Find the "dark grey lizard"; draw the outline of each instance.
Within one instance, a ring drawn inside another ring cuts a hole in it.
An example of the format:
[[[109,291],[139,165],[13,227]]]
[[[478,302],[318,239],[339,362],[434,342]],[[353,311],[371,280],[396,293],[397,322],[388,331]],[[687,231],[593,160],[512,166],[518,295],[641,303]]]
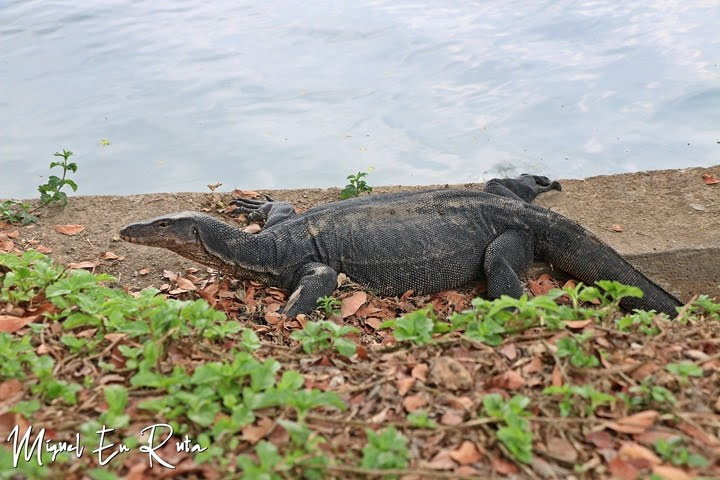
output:
[[[496,298],[504,294],[519,298],[523,291],[521,279],[535,259],[543,259],[588,284],[605,278],[636,286],[643,290],[645,297],[624,299],[620,304],[627,309],[653,309],[675,317],[681,302],[643,275],[611,248],[575,222],[557,213],[530,203],[538,194],[561,186],[545,177],[524,175],[516,179],[493,179],[487,183],[484,191],[445,189],[368,196],[325,204],[297,215],[290,203],[236,199],[237,213],[248,213],[250,218],[265,220],[264,230],[257,234],[249,234],[207,215],[195,212],[180,212],[129,225],[119,233],[122,239],[135,243],[167,248],[185,257],[240,278],[257,280],[292,292],[284,311],[289,317],[312,311],[319,297],[330,295],[336,287],[339,272],[383,295],[396,296],[410,290],[423,294],[459,287],[477,279],[486,279],[489,297]]]

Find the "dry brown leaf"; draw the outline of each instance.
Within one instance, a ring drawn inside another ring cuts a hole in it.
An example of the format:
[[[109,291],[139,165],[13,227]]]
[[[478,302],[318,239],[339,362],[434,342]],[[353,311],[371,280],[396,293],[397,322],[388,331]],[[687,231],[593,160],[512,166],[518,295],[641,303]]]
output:
[[[255,234],[261,231],[262,229],[259,224],[254,223],[249,225],[242,230],[245,233],[251,234]]]
[[[139,273],[137,274],[142,275],[146,275],[150,273],[150,272],[149,268],[143,268],[137,272]]]
[[[128,472],[122,480],[146,480],[145,472],[148,467],[148,463],[143,461],[138,463],[129,468]]]
[[[567,321],[565,322],[565,326],[571,329],[582,329],[594,322],[594,320],[592,319],[586,319],[588,320],[571,321]]]
[[[427,383],[427,378],[429,369],[428,365],[423,363],[419,363],[412,368],[411,375],[414,378],[424,383]]]
[[[517,372],[513,370],[508,370],[490,379],[489,384],[490,386],[503,389],[512,390],[522,388],[526,383],[523,377]]]
[[[574,464],[578,458],[578,454],[574,447],[568,440],[558,437],[554,437],[547,441],[547,453],[554,458],[565,462]]]
[[[193,283],[193,282],[183,277],[178,277],[176,280],[177,285],[181,288],[189,291],[193,291],[197,290],[197,288]]]
[[[678,429],[697,440],[709,446],[720,446],[720,439],[710,435],[694,426],[684,422],[677,425]]]
[[[23,394],[23,384],[17,379],[11,379],[0,383],[0,407],[6,408],[12,406],[15,402],[17,400],[21,398]]]
[[[658,440],[663,440],[667,441],[673,438],[678,438],[681,436],[679,434],[665,431],[655,430],[648,430],[648,431],[638,435],[634,435],[633,437],[635,441],[643,445],[653,447]]]
[[[119,258],[119,256],[113,252],[111,251],[105,251],[100,257],[101,259],[106,260],[114,260]]]
[[[661,477],[665,480],[692,480],[693,476],[690,475],[684,471],[676,467],[668,465],[655,465],[653,468],[653,473]]]
[[[265,321],[269,324],[272,325],[276,325],[282,320],[282,316],[279,313],[275,312],[266,312],[264,316]]]
[[[514,464],[504,459],[498,455],[494,455],[490,456],[493,469],[502,475],[513,475],[519,473],[518,467]]]
[[[376,318],[369,318],[364,320],[365,325],[366,324],[375,330],[378,330],[383,322],[380,319]]]
[[[427,404],[427,400],[423,396],[419,395],[411,395],[403,398],[403,406],[407,412],[412,412],[420,409]]]
[[[15,332],[20,329],[36,320],[40,316],[36,315],[27,317],[21,317],[10,315],[0,315],[0,332],[11,333]]]
[[[635,480],[639,477],[640,471],[627,461],[617,456],[608,463],[608,469],[613,478],[618,478],[622,480]]]
[[[618,454],[621,458],[631,460],[643,460],[647,462],[651,465],[657,465],[661,463],[661,459],[650,450],[649,449],[634,442],[623,442],[618,450]]]
[[[611,230],[615,232],[622,232],[623,230],[623,226],[619,224],[614,224],[611,226]]]
[[[480,461],[483,456],[474,443],[466,440],[455,450],[451,450],[449,453],[450,457],[461,465],[468,465]]]
[[[598,448],[615,448],[615,443],[612,436],[608,432],[604,430],[600,430],[585,434],[585,439],[590,442]]]
[[[398,394],[402,396],[405,396],[415,383],[415,379],[411,377],[405,377],[397,380],[396,383]]]
[[[709,173],[707,173],[702,175],[702,178],[705,184],[707,185],[720,184],[720,179],[715,179],[713,174]]]
[[[236,197],[241,197],[248,198],[259,197],[261,193],[255,192],[257,191],[247,190],[235,189],[233,192],[233,196]]]
[[[69,263],[68,262],[67,267],[71,269],[92,269],[96,268],[99,264],[99,261],[83,261],[81,262],[77,262]]]
[[[510,343],[503,346],[499,349],[500,353],[501,353],[507,358],[512,361],[516,359],[517,357],[517,349],[514,343]]]
[[[434,359],[430,368],[429,377],[431,383],[439,387],[451,390],[467,390],[473,387],[473,378],[465,366],[453,358],[446,356],[442,356]]]
[[[242,438],[253,445],[268,434],[274,428],[274,423],[271,419],[264,417],[258,420],[255,425],[248,425],[242,428]]]
[[[8,240],[0,240],[0,251],[7,252],[11,252],[14,248],[14,243],[12,240],[6,239]]]
[[[52,248],[47,247],[41,244],[34,248],[39,252],[45,254],[49,254],[53,252]]]
[[[16,229],[6,234],[5,234],[8,238],[13,239],[14,239],[18,238],[20,234],[19,230]]]
[[[620,419],[615,422],[607,422],[606,427],[620,433],[637,434],[643,434],[649,427],[653,425],[659,416],[659,412],[652,410],[646,410],[630,416]]]
[[[443,449],[436,454],[429,462],[425,461],[420,461],[420,467],[435,470],[449,470],[453,469],[458,465],[452,460],[450,452],[446,449]]]
[[[541,357],[537,356],[533,356],[528,364],[524,365],[522,368],[523,374],[530,374],[537,373],[542,371],[543,365]]]
[[[361,306],[366,303],[367,299],[367,295],[365,292],[359,291],[346,298],[342,300],[341,315],[343,319],[348,317],[356,313]]]
[[[69,224],[67,225],[55,225],[54,228],[59,233],[67,235],[77,235],[85,230],[85,226],[80,224]]]
[[[462,415],[457,412],[453,410],[448,410],[441,416],[440,423],[443,425],[450,426],[454,426],[463,423],[463,419]]]

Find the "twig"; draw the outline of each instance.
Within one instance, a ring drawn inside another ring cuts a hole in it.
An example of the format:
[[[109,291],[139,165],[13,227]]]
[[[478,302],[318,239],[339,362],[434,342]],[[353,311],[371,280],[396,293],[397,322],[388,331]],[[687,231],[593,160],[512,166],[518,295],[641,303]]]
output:
[[[476,480],[480,477],[476,475],[463,475],[451,472],[445,472],[426,469],[373,469],[353,466],[339,465],[326,467],[328,472],[339,473],[350,473],[358,475],[383,477],[390,476],[407,476],[411,475],[424,478],[468,480]]]

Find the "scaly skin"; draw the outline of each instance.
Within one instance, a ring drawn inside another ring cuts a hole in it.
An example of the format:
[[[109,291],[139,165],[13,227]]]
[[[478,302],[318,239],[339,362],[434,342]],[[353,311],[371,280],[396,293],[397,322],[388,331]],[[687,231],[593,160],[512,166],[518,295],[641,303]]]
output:
[[[181,255],[238,277],[258,280],[293,292],[283,312],[290,316],[313,311],[318,298],[333,293],[338,271],[383,295],[400,295],[410,289],[422,294],[460,287],[476,279],[486,279],[491,299],[505,294],[517,297],[522,294],[521,278],[535,259],[543,259],[590,285],[600,279],[615,280],[641,288],[645,294],[642,299],[625,299],[620,304],[627,309],[654,309],[674,317],[680,302],[633,267],[611,248],[576,223],[550,210],[529,203],[538,193],[561,187],[547,178],[523,175],[517,179],[497,179],[489,181],[484,192],[446,189],[370,196],[325,204],[296,215],[289,203],[236,200],[237,211],[265,221],[265,229],[253,236],[211,217],[195,212],[181,212],[129,225],[121,231],[122,239],[136,243],[167,248]]]

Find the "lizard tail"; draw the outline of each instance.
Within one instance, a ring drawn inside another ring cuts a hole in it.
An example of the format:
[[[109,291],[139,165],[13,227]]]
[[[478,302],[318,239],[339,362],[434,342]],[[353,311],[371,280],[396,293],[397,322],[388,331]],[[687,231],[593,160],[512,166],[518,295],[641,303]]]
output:
[[[645,310],[653,310],[667,314],[672,319],[678,315],[676,307],[683,305],[681,301],[648,278],[629,263],[613,249],[579,225],[569,221],[556,229],[542,240],[543,256],[555,266],[590,285],[599,280],[613,280],[640,288],[644,293],[643,298],[624,298],[619,304],[626,310],[640,309]]]

